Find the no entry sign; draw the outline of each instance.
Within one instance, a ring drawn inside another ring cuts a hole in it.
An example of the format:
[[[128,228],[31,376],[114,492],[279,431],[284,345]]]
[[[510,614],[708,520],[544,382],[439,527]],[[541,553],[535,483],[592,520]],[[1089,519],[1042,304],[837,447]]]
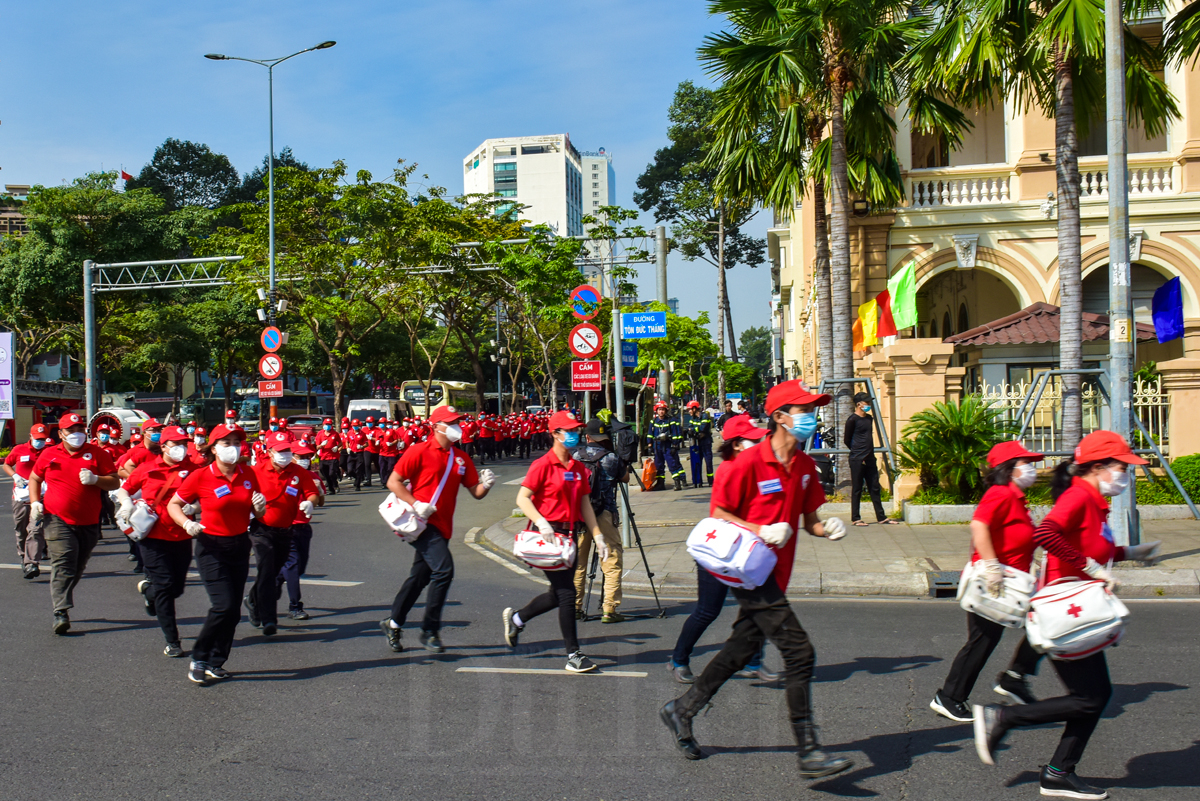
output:
[[[603,338],[599,329],[591,323],[581,323],[570,332],[568,346],[574,354],[582,359],[587,359],[599,353],[603,344]]]
[[[283,363],[281,357],[273,353],[269,353],[260,358],[259,369],[260,373],[264,379],[275,379],[281,377],[283,370]]]
[[[602,391],[602,361],[572,361],[571,366],[571,387],[573,392],[579,392]]]
[[[570,300],[572,308],[572,313],[577,319],[586,320],[591,320],[598,314],[601,297],[600,293],[595,287],[588,285],[581,285],[573,290],[570,295]]]

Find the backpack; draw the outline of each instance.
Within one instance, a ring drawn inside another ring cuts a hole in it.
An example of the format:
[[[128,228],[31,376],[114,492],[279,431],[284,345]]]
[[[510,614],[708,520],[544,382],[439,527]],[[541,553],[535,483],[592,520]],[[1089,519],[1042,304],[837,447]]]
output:
[[[638,459],[638,438],[636,432],[630,424],[618,420],[614,418],[609,420],[610,434],[614,452],[623,463],[627,465],[637,464]]]
[[[615,510],[615,483],[602,471],[601,462],[610,452],[605,448],[594,444],[589,444],[575,450],[572,456],[586,466],[589,471],[589,482],[592,489],[590,500],[594,511],[598,516],[611,503]]]

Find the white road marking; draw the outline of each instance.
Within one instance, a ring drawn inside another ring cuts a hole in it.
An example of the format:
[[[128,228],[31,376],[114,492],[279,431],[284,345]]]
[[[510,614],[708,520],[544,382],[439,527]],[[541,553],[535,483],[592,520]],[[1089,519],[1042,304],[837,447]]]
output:
[[[473,527],[466,532],[465,541],[469,547],[489,559],[520,575],[548,584],[548,580],[542,575],[537,575],[531,570],[523,568],[504,559],[490,550],[478,544],[477,540],[483,530],[483,527]]]
[[[519,478],[505,482],[503,482],[503,485],[510,486],[517,486],[522,484],[524,477]]]
[[[491,673],[529,675],[596,676],[643,678],[648,676],[647,672],[627,671],[599,671],[588,674],[578,674],[559,669],[500,668],[486,667],[458,667],[455,672],[462,673]]]
[[[315,586],[347,587],[358,586],[364,583],[360,581],[345,581],[301,578],[299,583]],[[0,563],[0,569],[23,569],[22,564]],[[187,574],[188,578],[199,578],[199,573],[194,570],[190,570]],[[50,567],[46,565],[40,565],[42,574],[48,574]],[[134,574],[130,574],[131,579]]]

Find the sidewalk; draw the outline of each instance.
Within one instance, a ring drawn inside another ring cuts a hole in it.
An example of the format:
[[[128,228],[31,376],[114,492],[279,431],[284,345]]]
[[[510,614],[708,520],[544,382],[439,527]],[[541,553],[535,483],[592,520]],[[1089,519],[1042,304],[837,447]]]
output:
[[[834,543],[799,532],[789,595],[816,595],[954,597],[961,568],[969,557],[969,527],[965,524],[883,526],[875,523],[866,527],[849,527],[846,538]],[[628,495],[657,590],[666,596],[693,597],[696,589],[695,564],[686,551],[685,540],[696,522],[707,516],[710,490],[640,492],[635,486]],[[1121,584],[1120,595],[1127,597],[1200,596],[1200,526],[1193,520],[1143,522],[1143,541],[1162,540],[1164,559],[1154,568],[1139,567],[1134,563],[1123,563],[1114,570]],[[521,516],[494,523],[477,541],[511,562],[519,564],[510,552],[514,535],[525,523]],[[636,546],[626,550],[624,588],[649,592],[650,584],[645,564]],[[838,516],[849,523],[849,504],[827,504],[820,513],[822,517]],[[867,503],[863,510],[873,519]]]

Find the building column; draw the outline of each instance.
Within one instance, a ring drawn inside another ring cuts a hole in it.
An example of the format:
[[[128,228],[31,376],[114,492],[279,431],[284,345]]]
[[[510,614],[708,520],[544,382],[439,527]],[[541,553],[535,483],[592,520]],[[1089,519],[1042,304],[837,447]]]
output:
[[[1163,386],[1168,395],[1170,403],[1170,413],[1168,422],[1169,456],[1171,460],[1200,452],[1200,417],[1193,412],[1200,407],[1200,358],[1186,357],[1157,364]]]
[[[954,353],[954,346],[933,338],[899,340],[893,345],[883,349],[882,354],[890,363],[894,376],[894,384],[890,391],[894,419],[891,429],[897,433],[892,441],[894,447],[898,445],[900,433],[916,414],[930,407],[936,402],[947,400],[947,372]],[[896,496],[902,499],[910,496],[921,486],[916,474],[904,473],[896,483]]]

